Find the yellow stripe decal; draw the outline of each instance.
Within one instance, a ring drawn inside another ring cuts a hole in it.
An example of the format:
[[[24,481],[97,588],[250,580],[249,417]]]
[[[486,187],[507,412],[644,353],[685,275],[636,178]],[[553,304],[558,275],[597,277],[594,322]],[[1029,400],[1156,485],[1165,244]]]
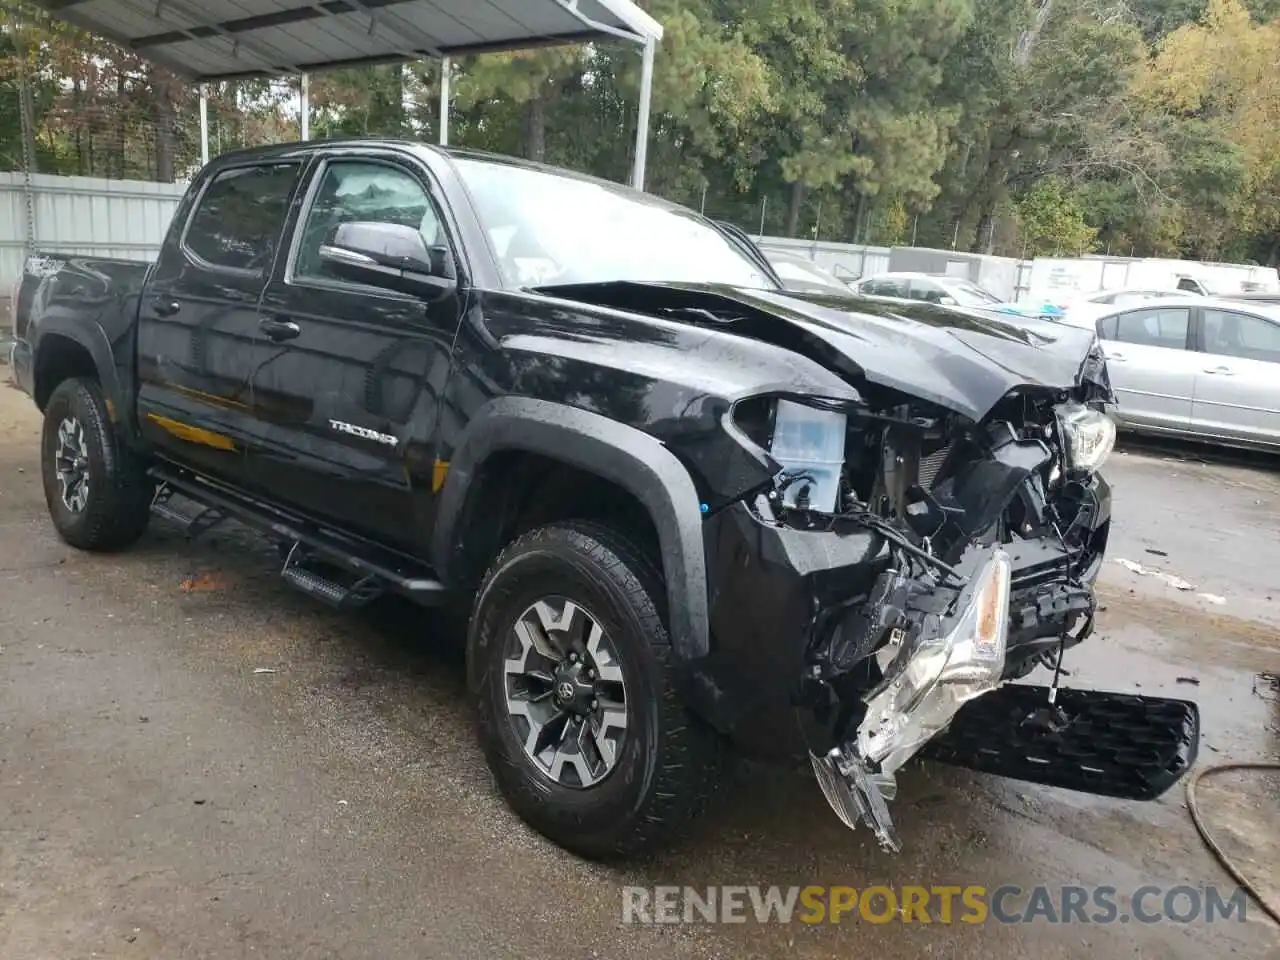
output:
[[[208,393],[197,389],[174,384],[165,384],[171,389],[216,406],[246,410],[250,409],[247,405],[238,401]]]
[[[147,417],[160,427],[179,439],[221,450],[235,452],[235,443],[228,437],[202,428],[195,427],[154,413],[148,413]]]
[[[432,487],[433,494],[439,492],[442,488],[446,480],[449,468],[449,462],[436,459],[433,464]]]

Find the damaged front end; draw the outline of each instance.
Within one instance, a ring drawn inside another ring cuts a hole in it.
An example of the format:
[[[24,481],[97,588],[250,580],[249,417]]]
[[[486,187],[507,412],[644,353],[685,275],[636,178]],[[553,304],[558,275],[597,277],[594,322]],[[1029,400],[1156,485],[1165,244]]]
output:
[[[890,641],[877,652],[883,679],[862,698],[866,710],[853,738],[811,758],[815,774],[832,808],[851,829],[860,821],[871,826],[883,848],[899,849],[886,803],[897,792],[893,774],[937,734],[945,730],[963,705],[1001,685],[1005,667],[1011,567],[1007,553],[994,547],[978,575],[965,586],[948,617],[925,616],[908,628],[896,627]]]
[[[722,512],[708,525],[714,651],[695,673],[699,705],[738,741],[780,749],[789,712],[829,803],[847,825],[868,824],[886,849],[899,849],[889,812],[899,768],[922,751],[946,762],[1024,779],[1121,796],[1143,796],[1172,784],[1193,759],[1199,721],[1193,705],[1163,700],[1144,714],[1128,697],[1071,690],[1070,711],[1058,699],[1057,678],[1064,652],[1093,631],[1094,587],[1110,529],[1110,489],[1097,471],[1114,444],[1115,428],[1103,409],[1110,388],[1086,372],[1076,390],[1020,389],[1001,400],[981,422],[886,390],[851,404],[796,397],[755,397],[734,407],[734,428],[779,465],[773,486]],[[1150,720],[1141,737],[1147,750],[1128,759],[1146,769],[1141,791],[1096,773],[1108,758],[1091,755],[1078,731],[1120,707]],[[1005,686],[1043,664],[1055,668],[1055,681],[1036,707],[1024,709],[1026,686]],[[981,704],[992,736],[984,740],[964,718]],[[1066,737],[1077,749],[1055,753],[1051,743]],[[794,646],[781,641],[800,633],[804,640]]]

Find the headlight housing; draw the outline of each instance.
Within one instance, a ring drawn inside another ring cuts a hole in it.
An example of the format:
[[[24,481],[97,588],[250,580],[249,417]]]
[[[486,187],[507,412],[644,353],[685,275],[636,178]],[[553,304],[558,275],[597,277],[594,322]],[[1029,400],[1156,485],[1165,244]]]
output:
[[[857,742],[859,755],[885,774],[894,772],[947,725],[965,703],[1001,685],[1006,658],[1012,563],[1005,551],[995,547],[983,567],[958,598],[953,615],[929,631],[923,630],[898,648],[884,669],[886,679],[867,701],[867,712],[859,727]]]
[[[847,420],[844,413],[779,398],[776,405],[772,439],[768,453],[784,468],[777,478],[784,505],[792,508],[807,500],[808,509],[824,513],[833,513],[836,506],[843,467]]]
[[[1113,420],[1106,414],[1077,402],[1067,402],[1054,407],[1063,446],[1067,469],[1074,472],[1091,473],[1099,469],[1114,447],[1116,436],[1116,428]]]

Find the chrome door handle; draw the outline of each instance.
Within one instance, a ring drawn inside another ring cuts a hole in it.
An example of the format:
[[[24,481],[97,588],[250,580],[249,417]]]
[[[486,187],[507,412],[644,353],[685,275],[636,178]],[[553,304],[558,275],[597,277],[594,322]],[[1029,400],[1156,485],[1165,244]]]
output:
[[[267,338],[274,342],[279,342],[295,338],[300,335],[301,329],[298,324],[291,321],[280,319],[264,319],[260,321],[259,326]]]
[[[153,302],[153,309],[158,316],[165,317],[171,316],[179,312],[181,308],[181,302],[175,299],[170,298],[158,297]]]
[[[1234,372],[1229,368],[1221,366],[1214,368],[1206,368],[1202,371],[1207,374],[1230,376],[1234,376]]]
[[[1121,354],[1108,354],[1105,358],[1109,361],[1114,361],[1125,362],[1125,357]]]

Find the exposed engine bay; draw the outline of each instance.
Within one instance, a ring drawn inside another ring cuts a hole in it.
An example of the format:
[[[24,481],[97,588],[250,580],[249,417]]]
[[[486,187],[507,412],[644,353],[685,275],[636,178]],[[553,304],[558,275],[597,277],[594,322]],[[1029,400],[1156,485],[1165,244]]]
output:
[[[1092,632],[1095,603],[1092,584],[1106,546],[1109,525],[1095,473],[1114,445],[1115,427],[1102,408],[1103,390],[1075,394],[1040,392],[1008,396],[980,425],[923,403],[821,409],[808,397],[739,410],[735,421],[783,464],[773,489],[757,498],[753,508],[763,522],[808,531],[871,530],[884,540],[884,565],[867,590],[817,614],[807,650],[805,687],[816,709],[835,707],[834,748],[811,759],[830,804],[848,825],[867,822],[887,849],[898,849],[886,804],[895,792],[894,773],[948,725],[965,704],[1046,663],[1059,672],[1064,652]]]

